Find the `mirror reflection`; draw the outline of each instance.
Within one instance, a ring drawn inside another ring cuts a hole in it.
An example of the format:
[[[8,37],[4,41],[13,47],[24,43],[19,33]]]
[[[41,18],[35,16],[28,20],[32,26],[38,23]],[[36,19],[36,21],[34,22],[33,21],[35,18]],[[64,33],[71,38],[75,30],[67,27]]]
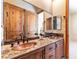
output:
[[[60,21],[62,21],[62,17],[60,16],[54,16],[53,19],[53,29],[56,30],[61,30],[61,26],[62,22]]]
[[[52,32],[52,15],[50,14],[51,13],[45,12],[45,32]]]
[[[52,30],[52,15],[46,11],[45,11],[42,9],[38,7],[33,5],[26,2],[25,3],[29,4],[29,6],[30,4],[33,10],[31,12],[31,10],[27,8],[28,9],[23,8],[18,5],[18,6],[14,4],[9,3],[4,1],[4,19],[3,23],[4,27],[4,40],[5,42],[9,41],[13,41],[22,39],[26,38],[24,39],[28,38],[32,38],[36,37],[34,38],[38,37],[41,33],[49,32],[48,31]]]

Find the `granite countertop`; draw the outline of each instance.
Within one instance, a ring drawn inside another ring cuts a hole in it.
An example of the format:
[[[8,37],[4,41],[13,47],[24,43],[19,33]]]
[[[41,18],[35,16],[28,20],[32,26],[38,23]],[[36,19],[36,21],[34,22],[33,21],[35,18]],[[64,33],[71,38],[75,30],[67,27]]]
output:
[[[62,39],[63,38],[53,39],[46,38],[42,39],[40,41],[40,39],[28,41],[31,42],[36,42],[37,43],[34,47],[27,50],[20,51],[16,51],[11,49],[10,45],[6,45],[2,46],[2,50],[1,59],[12,59],[21,55],[25,54],[30,53],[30,52],[45,46],[58,41]]]

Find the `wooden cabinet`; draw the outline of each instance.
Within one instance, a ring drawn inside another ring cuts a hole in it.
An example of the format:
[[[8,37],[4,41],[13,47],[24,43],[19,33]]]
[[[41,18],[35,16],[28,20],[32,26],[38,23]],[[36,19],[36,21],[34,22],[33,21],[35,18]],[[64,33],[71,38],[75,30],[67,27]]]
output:
[[[4,39],[8,38],[9,36],[10,38],[10,32],[8,31],[11,31],[10,26],[10,22],[9,13],[10,9],[9,6],[10,8],[9,4],[6,4],[5,2],[4,7],[4,14],[3,12],[4,16],[3,17],[4,21],[3,19],[4,29]],[[8,33],[9,33],[9,34],[8,35]]]
[[[6,3],[4,3],[4,22],[3,20],[4,28],[4,39],[14,39],[17,35],[23,31],[23,27],[24,15],[24,10],[20,8],[10,4]]]
[[[46,59],[55,59],[55,51],[53,49],[52,53],[48,54],[46,57]]]
[[[29,54],[31,55],[24,55],[20,57],[14,59],[34,59],[34,54]]]
[[[63,49],[64,51],[63,46],[63,40],[60,40],[56,42],[48,45],[39,49],[33,51],[27,54],[25,54],[16,58],[13,59],[62,59],[62,58],[64,54],[62,53],[64,52]]]
[[[51,44],[47,46],[46,45],[45,52],[45,59],[55,59],[55,43]]]
[[[44,48],[43,48],[36,50],[28,54],[26,54],[22,56],[15,58],[13,59],[43,59],[43,54]]]
[[[36,17],[35,13],[28,11],[27,11],[23,9],[13,5],[5,2],[4,5],[4,23],[3,21],[4,27],[4,39],[13,39],[17,36],[19,35],[17,34],[24,33],[26,36],[26,33],[34,34],[36,31],[36,26],[35,28],[36,24]]]
[[[61,40],[57,42],[56,43],[56,59],[61,59],[64,55],[64,42],[65,41]]]

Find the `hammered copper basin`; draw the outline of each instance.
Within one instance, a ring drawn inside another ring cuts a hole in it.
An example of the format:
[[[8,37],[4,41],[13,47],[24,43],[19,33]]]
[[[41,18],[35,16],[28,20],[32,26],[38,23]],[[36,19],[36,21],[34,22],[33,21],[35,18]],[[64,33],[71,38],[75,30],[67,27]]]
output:
[[[30,43],[25,43],[18,45],[15,46],[11,49],[14,50],[18,51],[25,50],[32,48],[36,45],[36,42],[28,42]]]

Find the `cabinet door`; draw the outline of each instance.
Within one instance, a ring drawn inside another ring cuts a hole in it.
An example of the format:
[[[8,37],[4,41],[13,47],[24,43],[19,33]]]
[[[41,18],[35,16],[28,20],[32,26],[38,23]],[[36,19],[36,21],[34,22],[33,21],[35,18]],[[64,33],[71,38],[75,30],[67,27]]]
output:
[[[18,59],[42,59],[42,53],[40,52],[32,54],[31,54],[27,56],[27,55],[17,58]]]
[[[34,54],[34,56],[35,54],[34,59],[43,59],[43,56],[42,51],[40,51]]]
[[[29,56],[25,55],[16,59],[34,59],[34,54],[30,54],[32,55],[27,55]]]
[[[46,47],[45,52],[45,59],[55,59],[55,43],[53,44],[51,44]]]
[[[10,11],[10,7],[9,4],[5,3],[4,4],[4,11],[3,15],[4,13],[3,18],[4,16],[3,20],[4,30],[4,39],[11,39],[9,38],[10,36],[10,29],[11,31],[10,24],[10,20],[9,16],[10,12],[8,11]]]
[[[10,5],[10,12],[9,10],[10,14],[9,17],[10,15],[10,21],[9,19],[10,23],[10,27],[11,29],[10,34],[11,32],[10,36],[11,34],[11,39],[13,39],[13,38],[16,34],[16,13],[15,12],[16,10],[14,6]]]
[[[25,55],[21,56],[15,59],[44,59],[43,56],[43,51],[45,51],[41,48],[42,49],[39,49],[35,51],[29,53]]]
[[[20,8],[10,4],[6,3],[4,3],[4,24],[3,22],[4,26],[4,39],[15,39],[18,34],[23,32],[23,28],[24,20],[24,10]]]
[[[64,48],[63,50],[64,46],[63,48],[64,44],[63,46],[63,41],[60,41],[56,43],[57,47],[56,48],[56,59],[61,59],[64,54]]]

